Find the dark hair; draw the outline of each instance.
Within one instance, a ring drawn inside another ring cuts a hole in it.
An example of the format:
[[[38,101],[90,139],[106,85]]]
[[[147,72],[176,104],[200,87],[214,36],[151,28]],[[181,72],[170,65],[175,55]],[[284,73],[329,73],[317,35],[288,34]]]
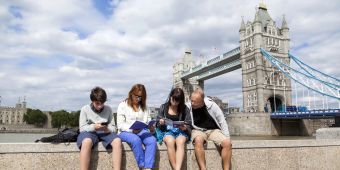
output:
[[[130,107],[132,107],[132,103],[133,97],[134,94],[140,92],[140,91],[142,92],[141,107],[144,112],[146,109],[146,100],[147,96],[145,86],[142,84],[135,84],[135,86],[134,84],[128,94],[127,103]]]
[[[180,115],[185,113],[185,100],[184,93],[182,89],[178,87],[177,87],[173,89],[172,89],[167,100],[167,106],[166,110],[168,111],[169,108],[171,104],[171,96],[175,101],[179,102],[178,108],[177,109],[177,113]]]
[[[107,99],[107,95],[105,91],[105,90],[100,87],[96,86],[98,87],[94,87],[91,91],[90,98],[92,102],[94,101],[98,101],[102,103],[105,103]]]

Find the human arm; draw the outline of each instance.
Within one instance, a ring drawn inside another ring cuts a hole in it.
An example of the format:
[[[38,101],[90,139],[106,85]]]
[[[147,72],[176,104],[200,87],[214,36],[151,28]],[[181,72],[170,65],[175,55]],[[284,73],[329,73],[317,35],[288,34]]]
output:
[[[88,111],[86,107],[88,106],[84,106],[81,110],[79,120],[79,128],[80,132],[91,132],[95,131],[95,127],[96,128],[94,123],[89,119],[88,118],[88,114],[87,116]]]
[[[109,114],[107,127],[108,131],[112,133],[112,132],[116,132],[117,130],[117,129],[114,119],[113,113],[111,107],[108,107],[109,110]]]
[[[214,114],[218,124],[220,125],[222,133],[226,136],[228,137],[230,136],[228,126],[226,120],[222,111],[216,103],[213,103],[212,106],[211,111],[212,109],[213,114]]]
[[[130,129],[130,124],[128,124],[126,118],[127,118],[127,114],[128,114],[126,110],[127,104],[126,106],[125,102],[123,102],[119,104],[117,111],[117,126],[120,131],[123,131],[132,132],[131,128],[130,130],[129,127]]]
[[[185,122],[184,127],[183,127],[180,129],[184,131],[189,135],[190,135],[192,130],[192,122],[190,110],[186,105],[185,109],[184,122]]]
[[[166,130],[165,119],[165,111],[166,109],[165,104],[162,104],[160,107],[160,108],[158,112],[157,118],[158,122],[156,124],[156,128],[157,126],[160,130],[164,131]]]

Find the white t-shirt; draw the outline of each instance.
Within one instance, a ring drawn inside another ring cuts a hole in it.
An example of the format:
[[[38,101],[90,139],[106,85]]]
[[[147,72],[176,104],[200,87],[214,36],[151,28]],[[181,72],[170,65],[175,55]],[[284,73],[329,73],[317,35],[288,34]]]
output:
[[[140,106],[139,109],[137,112],[134,111],[132,107],[128,106],[127,102],[125,101],[124,101],[120,103],[117,110],[117,121],[118,133],[123,132],[121,131],[132,132],[132,131],[133,130],[129,129],[134,122],[136,121],[140,121],[146,123],[151,120],[148,107],[147,106],[144,112]]]

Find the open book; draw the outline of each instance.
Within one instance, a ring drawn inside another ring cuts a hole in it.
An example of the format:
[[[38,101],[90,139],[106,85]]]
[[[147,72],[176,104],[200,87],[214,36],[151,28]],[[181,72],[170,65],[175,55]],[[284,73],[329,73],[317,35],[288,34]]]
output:
[[[168,125],[178,128],[177,127],[184,125],[186,123],[183,121],[173,121],[169,119],[165,119],[165,124]]]
[[[152,120],[148,122],[148,124],[145,123],[140,121],[135,121],[131,126],[129,129],[138,130],[148,128],[148,126],[153,126],[156,122],[156,120]]]

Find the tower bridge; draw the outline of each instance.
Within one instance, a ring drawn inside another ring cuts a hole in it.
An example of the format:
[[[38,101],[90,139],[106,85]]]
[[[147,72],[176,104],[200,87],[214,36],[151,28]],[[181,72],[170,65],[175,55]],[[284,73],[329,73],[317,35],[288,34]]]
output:
[[[185,90],[187,97],[198,86],[204,88],[204,80],[210,79],[217,76],[242,68],[242,72],[243,112],[264,112],[265,105],[268,100],[274,107],[274,100],[278,104],[282,104],[291,105],[291,86],[290,79],[286,78],[262,56],[260,49],[262,47],[269,51],[289,65],[290,59],[288,55],[289,43],[289,28],[284,17],[282,23],[281,28],[277,27],[275,21],[272,20],[264,4],[260,4],[260,6],[256,12],[254,21],[245,23],[242,18],[239,32],[240,36],[240,46],[221,55],[196,65],[192,57],[191,51],[186,51],[182,60],[174,65],[173,81],[173,85],[181,87]],[[275,90],[275,95],[273,91],[274,85],[276,85]],[[186,98],[187,102],[190,99]]]
[[[325,96],[339,103],[339,107],[334,109],[325,109],[324,101],[322,109],[314,107],[313,112],[311,109],[311,101],[309,101],[309,110],[296,110],[295,117],[297,120],[314,118],[321,119],[325,118],[327,119],[339,116],[340,106],[340,80],[319,71],[306,64],[289,53],[289,47],[290,41],[289,32],[289,28],[284,16],[280,27],[278,27],[275,21],[270,17],[265,4],[260,3],[253,21],[244,22],[243,17],[240,26],[239,33],[240,37],[239,46],[223,54],[195,65],[190,49],[186,51],[182,59],[173,65],[173,86],[182,88],[186,95],[186,101],[189,101],[189,97],[193,90],[199,86],[204,89],[204,81],[215,77],[242,68],[243,113],[248,119],[250,115],[258,116],[267,113],[263,120],[267,121],[263,128],[273,127],[282,131],[284,124],[284,119],[295,119],[291,111],[286,111],[286,107],[294,105],[292,99],[293,92],[292,82],[294,83],[296,92],[296,84],[300,84],[309,91]],[[294,62],[300,68],[296,69],[289,66]],[[272,132],[268,134],[279,134],[279,132]]]

